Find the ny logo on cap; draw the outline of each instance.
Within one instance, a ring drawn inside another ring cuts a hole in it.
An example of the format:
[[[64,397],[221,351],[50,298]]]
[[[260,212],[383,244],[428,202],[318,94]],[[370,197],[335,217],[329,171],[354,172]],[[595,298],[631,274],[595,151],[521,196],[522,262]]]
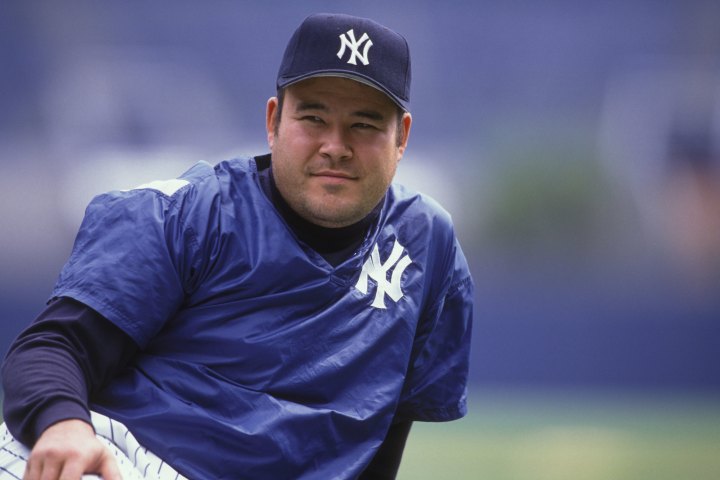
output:
[[[350,57],[347,62],[348,64],[357,65],[356,59],[358,59],[365,65],[369,65],[368,52],[373,43],[365,32],[358,41],[355,38],[353,28],[344,33],[339,36],[341,43],[340,48],[336,56],[342,60],[346,47],[351,48]],[[362,54],[361,54],[359,50],[363,43],[365,43]]]

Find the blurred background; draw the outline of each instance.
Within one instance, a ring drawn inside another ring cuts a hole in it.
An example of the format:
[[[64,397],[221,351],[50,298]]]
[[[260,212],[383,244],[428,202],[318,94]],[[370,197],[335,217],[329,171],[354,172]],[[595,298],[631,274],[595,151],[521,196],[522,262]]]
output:
[[[468,419],[448,424],[414,426],[400,478],[582,479],[716,478],[720,469],[720,98],[720,2],[707,0],[511,1],[212,1],[118,2],[5,1],[0,4],[0,349],[4,353],[14,337],[41,309],[69,252],[86,205],[95,193],[177,176],[200,159],[215,163],[229,157],[265,153],[264,102],[273,95],[276,70],[287,39],[305,15],[319,11],[338,11],[371,17],[405,34],[413,57],[412,111],[415,118],[410,142],[398,179],[437,198],[452,214],[477,284]]]

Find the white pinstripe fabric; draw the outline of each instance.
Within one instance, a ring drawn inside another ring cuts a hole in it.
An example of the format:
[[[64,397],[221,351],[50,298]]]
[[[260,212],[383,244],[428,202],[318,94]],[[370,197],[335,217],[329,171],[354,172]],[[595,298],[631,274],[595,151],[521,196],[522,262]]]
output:
[[[168,464],[142,446],[122,423],[110,419],[103,415],[92,411],[92,420],[97,436],[115,456],[120,471],[124,480],[187,480]],[[3,423],[0,427],[0,480],[21,480],[24,472],[27,459],[29,455],[29,449],[13,438]],[[98,475],[84,475],[82,480],[99,480]]]

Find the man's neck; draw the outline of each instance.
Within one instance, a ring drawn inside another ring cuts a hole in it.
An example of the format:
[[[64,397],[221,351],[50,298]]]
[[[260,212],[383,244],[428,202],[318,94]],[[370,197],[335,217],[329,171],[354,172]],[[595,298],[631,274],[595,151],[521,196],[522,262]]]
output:
[[[336,266],[351,256],[363,241],[367,232],[379,215],[382,205],[382,201],[365,218],[354,224],[339,228],[329,228],[320,226],[308,221],[295,212],[287,203],[280,193],[275,184],[270,163],[270,154],[259,157],[256,157],[261,187],[266,196],[270,199],[276,209],[298,238],[320,254],[332,265]]]

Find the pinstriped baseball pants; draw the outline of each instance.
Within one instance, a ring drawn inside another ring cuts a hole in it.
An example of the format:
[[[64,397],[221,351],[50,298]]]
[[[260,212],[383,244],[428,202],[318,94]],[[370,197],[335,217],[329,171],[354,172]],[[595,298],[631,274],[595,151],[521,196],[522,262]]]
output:
[[[140,445],[132,434],[122,423],[112,420],[103,415],[93,412],[92,420],[97,436],[115,456],[119,469],[124,480],[188,480],[154,454]],[[0,480],[21,480],[25,469],[27,459],[30,453],[29,449],[13,438],[7,429],[4,423],[0,427]],[[93,475],[84,475],[82,480],[97,480],[101,477]]]

